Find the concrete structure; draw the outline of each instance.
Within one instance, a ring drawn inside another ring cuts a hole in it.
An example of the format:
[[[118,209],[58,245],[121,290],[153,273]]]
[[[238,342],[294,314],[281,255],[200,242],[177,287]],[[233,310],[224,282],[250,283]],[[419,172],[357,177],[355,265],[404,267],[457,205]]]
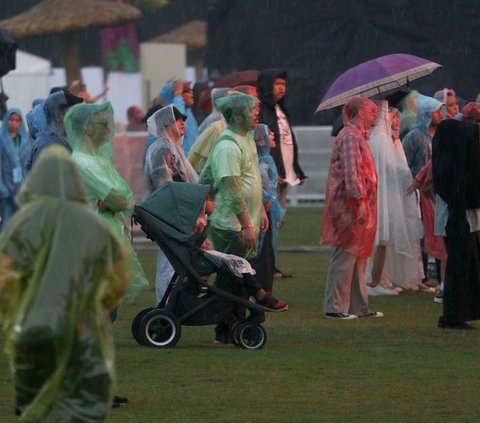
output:
[[[168,81],[172,79],[181,79],[185,76],[186,62],[186,46],[183,44],[142,43],[140,44],[140,60],[142,72],[142,87],[143,107],[146,111],[151,107],[153,99],[158,96],[163,85]]]
[[[48,94],[50,89],[49,82],[49,77],[51,70],[51,62],[45,59],[19,50],[16,51],[16,69],[10,72],[2,78],[3,85],[5,93],[10,97],[6,104],[8,108],[16,107],[20,109],[24,115],[31,109],[32,101],[37,98],[45,98]]]

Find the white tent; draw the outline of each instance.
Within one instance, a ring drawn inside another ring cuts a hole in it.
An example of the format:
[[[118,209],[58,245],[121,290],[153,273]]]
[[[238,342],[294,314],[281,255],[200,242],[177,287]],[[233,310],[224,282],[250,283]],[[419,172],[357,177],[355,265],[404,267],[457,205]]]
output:
[[[31,108],[32,101],[37,98],[46,98],[49,93],[49,75],[51,71],[51,62],[45,59],[19,50],[16,51],[16,69],[10,72],[2,78],[5,93],[9,96],[7,103],[8,108],[18,107],[25,115]]]

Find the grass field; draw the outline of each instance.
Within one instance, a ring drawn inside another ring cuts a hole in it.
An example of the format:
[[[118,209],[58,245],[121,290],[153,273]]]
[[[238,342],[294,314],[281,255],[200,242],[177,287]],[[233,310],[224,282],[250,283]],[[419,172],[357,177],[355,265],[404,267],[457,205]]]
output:
[[[332,321],[324,319],[322,310],[325,273],[329,258],[329,254],[281,252],[279,267],[285,271],[294,274],[294,278],[275,282],[275,294],[289,303],[290,312],[268,316],[265,325],[268,335],[267,345],[260,351],[245,351],[232,346],[213,344],[213,327],[182,327],[182,337],[175,348],[167,350],[150,349],[137,345],[130,335],[130,320],[140,309],[153,304],[154,294],[151,289],[142,293],[135,304],[122,306],[119,319],[114,328],[118,374],[117,394],[128,396],[131,403],[111,412],[108,422],[352,422],[478,422],[480,418],[479,345],[479,330],[466,332],[436,329],[436,323],[442,307],[433,302],[431,293],[403,293],[396,297],[375,297],[370,300],[371,308],[383,311],[386,318],[348,321]],[[281,236],[283,246],[317,246],[320,232],[320,208],[299,208],[290,210],[288,219]],[[12,422],[13,390],[4,356],[0,360],[0,422]],[[141,252],[141,258],[149,277],[153,278],[155,256],[153,252]]]

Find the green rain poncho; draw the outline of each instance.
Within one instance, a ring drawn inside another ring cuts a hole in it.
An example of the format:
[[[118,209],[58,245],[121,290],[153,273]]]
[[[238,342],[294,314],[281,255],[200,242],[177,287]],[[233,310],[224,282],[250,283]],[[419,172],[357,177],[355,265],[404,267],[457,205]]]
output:
[[[78,104],[71,108],[67,113],[64,120],[67,139],[73,150],[73,158],[78,167],[87,191],[87,197],[89,206],[100,214],[123,242],[129,251],[127,266],[131,282],[129,289],[124,298],[125,303],[132,302],[140,291],[149,285],[137,256],[128,239],[128,221],[133,210],[134,204],[133,194],[128,185],[119,174],[111,160],[113,145],[113,111],[110,102],[99,104]]]
[[[221,98],[216,101],[216,105],[223,114],[227,123],[227,127],[222,133],[215,144],[202,171],[199,179],[199,183],[210,183],[212,178],[215,191],[215,209],[210,218],[211,226],[217,229],[235,232],[241,232],[241,225],[237,217],[238,214],[246,210],[257,234],[259,230],[262,204],[262,185],[256,146],[252,136],[242,136],[231,130],[235,120],[243,120],[250,123],[252,119],[253,109],[256,103],[256,98],[243,94],[239,94]],[[254,256],[255,252],[253,250],[246,253],[244,258]],[[215,249],[223,250],[216,245]]]
[[[5,333],[6,351],[13,373],[15,385],[17,411],[22,412],[20,420],[26,422],[99,422],[104,420],[110,404],[110,388],[113,375],[113,348],[107,311],[117,306],[126,288],[126,280],[123,270],[124,248],[107,225],[86,207],[84,188],[75,165],[68,152],[62,147],[53,146],[45,150],[34,165],[17,198],[20,209],[11,220],[0,238],[0,317]]]

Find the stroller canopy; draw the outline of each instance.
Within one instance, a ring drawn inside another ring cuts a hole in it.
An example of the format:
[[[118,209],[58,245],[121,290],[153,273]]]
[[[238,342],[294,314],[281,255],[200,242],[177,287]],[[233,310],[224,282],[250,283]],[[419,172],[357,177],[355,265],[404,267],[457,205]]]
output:
[[[161,225],[161,230],[168,236],[183,242],[190,237],[196,225],[197,219],[203,207],[210,190],[210,186],[190,183],[176,182],[167,182],[151,194],[152,195],[141,204],[141,208],[161,221],[165,225]]]

